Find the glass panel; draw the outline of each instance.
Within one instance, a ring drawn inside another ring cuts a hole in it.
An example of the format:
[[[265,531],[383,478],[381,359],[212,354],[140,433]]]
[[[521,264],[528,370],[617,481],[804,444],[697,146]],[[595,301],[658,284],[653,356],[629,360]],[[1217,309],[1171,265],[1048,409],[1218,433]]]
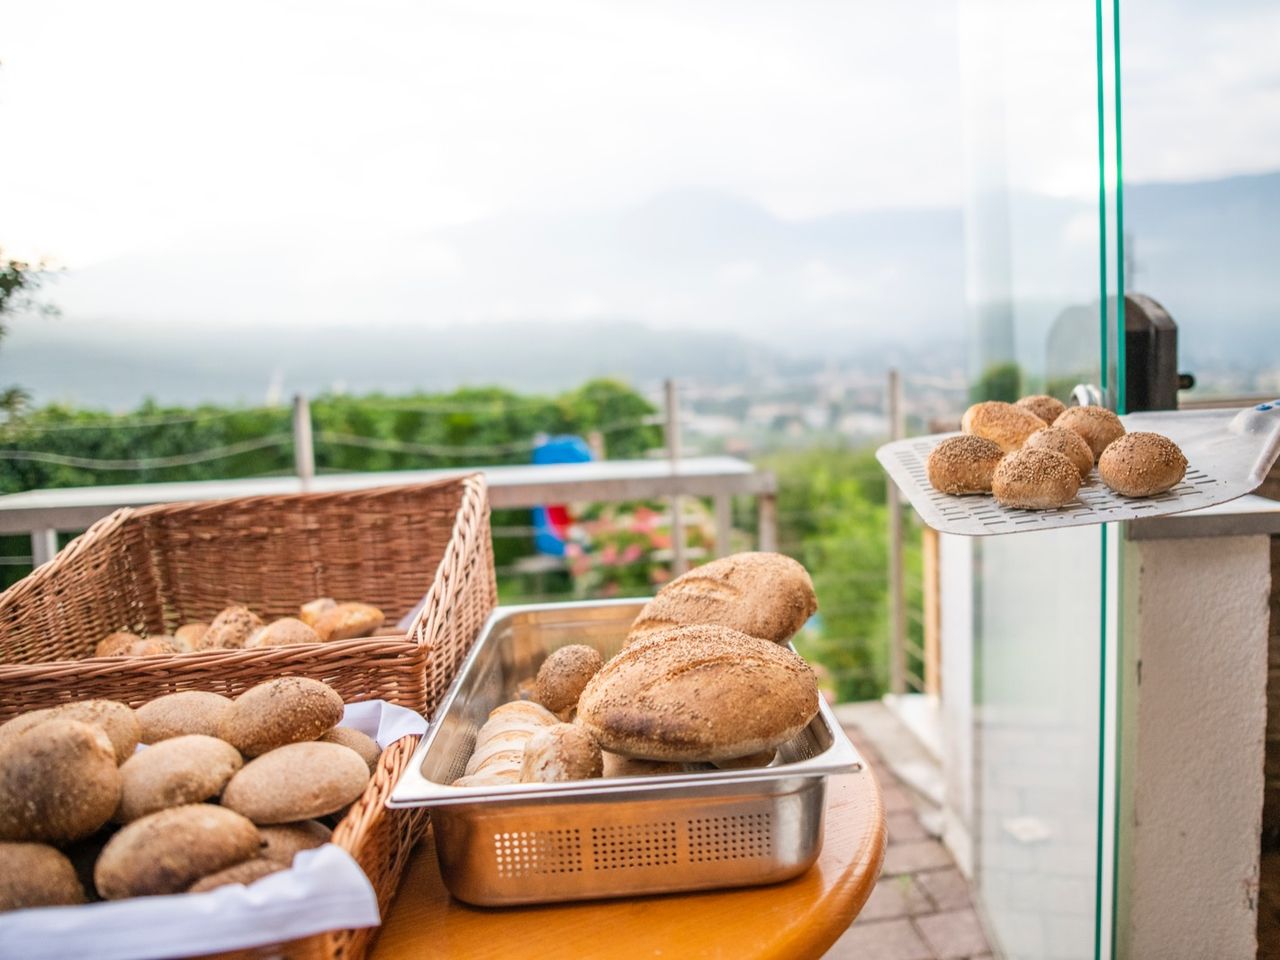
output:
[[[1008,399],[1045,391],[1067,401],[1075,384],[1093,384],[1115,406],[1119,349],[1112,331],[1119,293],[1113,85],[1100,79],[1110,67],[1111,9],[1042,0],[962,0],[961,37],[968,170],[966,222],[971,399]],[[1010,958],[1095,958],[1109,951],[1100,868],[1105,824],[1100,819],[1103,690],[1104,528],[1093,527],[974,540],[974,626],[975,862],[979,908],[998,954]]]

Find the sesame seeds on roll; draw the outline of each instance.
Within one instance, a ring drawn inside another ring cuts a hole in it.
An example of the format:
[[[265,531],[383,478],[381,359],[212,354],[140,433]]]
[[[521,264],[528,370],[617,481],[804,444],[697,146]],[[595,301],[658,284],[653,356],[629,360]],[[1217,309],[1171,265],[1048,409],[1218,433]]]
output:
[[[1054,509],[1065,505],[1075,499],[1080,483],[1080,474],[1075,465],[1066,457],[1050,450],[1027,448],[1005,457],[998,466],[993,477],[993,493],[997,501],[1005,506],[1026,509]]]
[[[1105,483],[1116,492],[1128,497],[1147,497],[1166,491],[1177,485],[1185,476],[1187,461],[1178,445],[1163,435],[1146,432],[1138,432],[1124,435],[1107,446],[1099,460],[1099,473]]]
[[[943,439],[930,453],[926,465],[929,481],[934,488],[942,493],[958,495],[990,492],[994,472],[1004,453],[997,443],[985,438],[968,434]]]

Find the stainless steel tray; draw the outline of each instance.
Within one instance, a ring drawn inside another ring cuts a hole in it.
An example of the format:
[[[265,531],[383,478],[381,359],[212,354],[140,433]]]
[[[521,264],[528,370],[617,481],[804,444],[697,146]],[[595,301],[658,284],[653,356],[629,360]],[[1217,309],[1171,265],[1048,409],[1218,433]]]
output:
[[[589,899],[770,883],[796,876],[811,865],[820,850],[826,775],[860,770],[862,761],[825,704],[804,732],[780,748],[775,764],[756,769],[489,787],[453,787],[472,751],[477,733],[491,709],[515,697],[519,684],[534,676],[547,654],[561,646],[583,642],[600,650],[606,659],[618,651],[644,600],[622,600],[497,608],[491,616],[389,800],[389,807],[430,806],[440,866],[446,886],[459,900],[488,906]]]
[[[1112,492],[1093,470],[1073,502],[1059,509],[1034,511],[1005,508],[988,495],[951,496],[935,490],[927,479],[926,460],[937,443],[955,433],[916,437],[889,443],[877,449],[877,459],[908,499],[925,524],[942,533],[972,536],[1006,534],[1156,517],[1212,506],[1250,493],[1262,483],[1280,453],[1280,401],[1239,411],[1225,410],[1145,412],[1121,416],[1128,432],[1147,431],[1164,434],[1178,443],[1189,461],[1185,480],[1170,491],[1149,498],[1130,498]]]

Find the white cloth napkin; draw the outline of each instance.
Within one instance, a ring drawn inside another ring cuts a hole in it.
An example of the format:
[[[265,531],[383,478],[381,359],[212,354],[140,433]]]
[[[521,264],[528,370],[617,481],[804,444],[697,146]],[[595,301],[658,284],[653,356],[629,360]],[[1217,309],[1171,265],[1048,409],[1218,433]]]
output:
[[[268,944],[331,930],[377,926],[380,920],[375,891],[362,870],[345,850],[331,843],[298,855],[291,869],[264,877],[248,886],[227,886],[207,893],[138,898],[72,907],[45,907],[0,913],[0,960],[63,960],[69,956],[99,960],[152,960],[164,957],[183,957]],[[347,705],[342,723],[374,738],[383,749],[405,735],[425,733],[427,722],[414,711],[378,700]]]

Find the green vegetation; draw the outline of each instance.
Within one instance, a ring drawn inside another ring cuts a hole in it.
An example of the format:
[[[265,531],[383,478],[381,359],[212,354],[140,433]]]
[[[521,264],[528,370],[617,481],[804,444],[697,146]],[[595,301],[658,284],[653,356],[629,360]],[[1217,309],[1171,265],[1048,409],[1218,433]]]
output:
[[[1011,403],[1023,396],[1023,373],[1021,368],[1016,362],[1002,362],[987,367],[981,376],[972,386],[970,392],[970,402],[978,402],[995,400]]]

